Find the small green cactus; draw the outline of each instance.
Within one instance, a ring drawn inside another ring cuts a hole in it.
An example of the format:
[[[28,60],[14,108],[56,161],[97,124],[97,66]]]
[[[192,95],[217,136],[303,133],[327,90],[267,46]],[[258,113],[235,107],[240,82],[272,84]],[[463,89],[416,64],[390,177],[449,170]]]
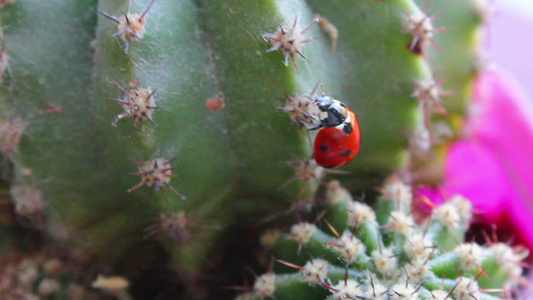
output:
[[[349,193],[336,182],[330,183],[326,195],[325,212],[317,223],[301,222],[292,226],[289,233],[269,232],[262,238],[263,244],[272,254],[275,259],[273,270],[257,278],[250,292],[242,295],[237,299],[263,299],[268,296],[277,299],[326,299],[331,300],[354,299],[502,299],[487,293],[492,292],[505,298],[508,290],[517,284],[522,273],[521,261],[527,257],[528,251],[516,251],[508,245],[494,241],[483,247],[473,242],[464,242],[464,235],[472,219],[472,207],[468,200],[456,195],[434,209],[430,217],[420,222],[415,222],[412,212],[412,196],[410,187],[393,178],[384,188],[376,204],[379,209],[375,210],[366,204],[353,200]]]

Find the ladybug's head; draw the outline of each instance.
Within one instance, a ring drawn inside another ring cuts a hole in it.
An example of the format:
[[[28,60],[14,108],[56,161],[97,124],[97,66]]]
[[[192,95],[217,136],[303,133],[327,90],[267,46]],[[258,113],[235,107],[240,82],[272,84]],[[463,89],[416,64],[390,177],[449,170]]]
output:
[[[315,102],[318,106],[321,111],[327,112],[331,105],[333,104],[334,100],[332,97],[328,96],[320,96],[315,99]]]
[[[336,126],[342,124],[345,120],[347,116],[347,110],[345,104],[328,96],[322,95],[324,96],[318,97],[314,101],[322,112],[320,115],[320,120],[323,127],[331,127]]]

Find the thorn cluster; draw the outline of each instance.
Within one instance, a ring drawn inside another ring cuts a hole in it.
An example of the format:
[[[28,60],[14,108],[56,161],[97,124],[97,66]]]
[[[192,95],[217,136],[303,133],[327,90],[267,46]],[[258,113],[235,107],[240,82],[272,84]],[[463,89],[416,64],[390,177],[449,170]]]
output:
[[[433,21],[441,14],[437,14],[433,16],[427,16],[424,12],[420,12],[412,14],[406,11],[407,30],[413,35],[413,39],[409,46],[409,50],[417,54],[423,54],[424,52],[425,44],[429,43],[433,45],[436,49],[440,50],[440,48],[432,39],[435,33],[447,30],[445,27],[437,28],[433,27]]]
[[[522,265],[522,261],[529,256],[529,250],[525,249],[520,249],[516,250],[506,244],[502,243],[494,243],[488,248],[494,252],[494,257],[498,263],[512,279],[516,279],[522,275],[523,271]]]
[[[326,203],[329,205],[333,205],[343,201],[349,201],[353,200],[349,192],[344,188],[343,188],[338,180],[333,180],[328,183],[325,198],[326,196]]]
[[[423,80],[415,82],[415,91],[410,95],[417,99],[422,110],[424,114],[424,119],[426,127],[429,127],[431,115],[433,111],[437,111],[443,115],[447,115],[445,108],[441,105],[442,101],[442,96],[452,95],[455,92],[448,90],[443,90],[442,86],[446,80],[435,81],[433,78],[428,80]]]
[[[171,186],[170,183],[171,178],[177,176],[171,173],[174,168],[169,165],[175,158],[168,160],[169,159],[158,158],[150,161],[142,162],[134,162],[139,168],[139,172],[127,174],[141,177],[141,181],[136,185],[128,190],[128,192],[134,191],[144,185],[150,186],[153,190],[158,191],[161,187],[166,187],[172,191],[184,200],[185,200],[185,196],[180,193]]]
[[[294,181],[298,179],[304,183],[301,187],[300,192],[298,198],[301,197],[305,189],[305,184],[311,181],[311,180],[315,180],[325,185],[325,183],[321,179],[325,170],[320,166],[312,159],[304,158],[299,159],[291,160],[284,162],[288,165],[294,169],[294,176],[280,186],[281,189]]]
[[[393,248],[389,247],[386,248],[380,247],[380,249],[372,251],[371,256],[378,272],[386,276],[390,276],[397,271],[397,259]]]
[[[471,222],[472,221],[473,213],[473,208],[472,204],[469,200],[464,197],[460,195],[454,195],[447,201],[450,203],[458,210],[460,217],[464,227],[467,228]]]
[[[302,275],[302,280],[309,283],[320,284],[324,283],[328,273],[329,264],[326,260],[322,259],[313,259],[305,264],[301,271]]]
[[[405,264],[404,268],[406,275],[411,282],[418,283],[423,282],[423,279],[430,278],[433,274],[430,269],[427,258],[423,260],[418,258],[416,258]]]
[[[18,215],[27,217],[30,216],[44,215],[44,212],[46,204],[43,200],[43,196],[41,191],[35,187],[22,184],[16,184],[11,189],[11,193],[13,197],[15,206],[15,210]]]
[[[253,288],[254,294],[262,299],[266,297],[271,297],[274,295],[275,289],[275,282],[276,276],[273,272],[269,272],[258,277],[255,282]]]
[[[429,152],[431,148],[431,144],[432,144],[430,132],[426,126],[417,126],[411,133],[409,137],[409,141],[410,147],[416,154],[424,154]]]
[[[454,294],[457,299],[467,300],[471,300],[480,299],[480,289],[477,280],[473,278],[460,277],[457,279],[457,283],[455,287]]]
[[[349,231],[346,230],[342,235],[335,245],[331,244],[337,249],[343,259],[349,264],[353,263],[357,258],[360,254],[365,253],[366,249],[364,243]]]
[[[407,254],[413,258],[419,258],[428,257],[433,249],[434,249],[434,245],[423,235],[419,233],[415,233],[406,237],[406,242],[404,245],[404,249]]]
[[[381,188],[382,198],[393,202],[400,206],[410,207],[412,202],[412,194],[411,187],[400,180],[396,177],[392,177],[382,190]]]
[[[345,281],[339,281],[339,283],[331,288],[332,294],[334,299],[337,300],[355,299],[359,299],[363,298],[364,292],[362,289],[360,284],[356,281],[352,279],[349,279]]]
[[[133,41],[138,41],[143,38],[145,31],[145,25],[147,17],[147,14],[150,9],[155,1],[153,0],[142,14],[136,14],[126,13],[119,17],[115,17],[104,12],[98,11],[102,15],[116,23],[117,23],[118,31],[112,35],[115,36],[120,36],[125,42],[125,52],[127,53],[129,48],[129,44]]]
[[[298,31],[297,27],[297,18],[295,18],[294,23],[290,26],[280,25],[278,30],[274,33],[267,33],[262,35],[265,41],[271,41],[272,47],[265,51],[270,52],[280,50],[284,55],[284,65],[288,66],[290,57],[297,71],[298,69],[295,59],[296,54],[300,56],[306,60],[310,60],[302,53],[303,44],[310,42],[317,38],[305,39],[302,36],[315,24],[319,21],[316,19],[302,31]]]
[[[450,229],[454,229],[461,225],[461,217],[458,210],[451,202],[447,202],[434,209],[432,213],[433,218],[437,221]]]
[[[160,216],[157,220],[157,223],[147,228],[148,232],[147,237],[158,235],[162,235],[170,238],[178,244],[182,244],[187,243],[190,239],[191,235],[189,229],[190,222],[189,218],[184,211],[181,211],[176,213],[164,214],[160,214]]]
[[[137,120],[140,122],[144,138],[144,119],[155,125],[155,123],[152,118],[153,111],[156,109],[160,109],[163,107],[156,106],[154,95],[156,91],[152,91],[148,89],[133,89],[128,92],[124,89],[116,82],[114,80],[110,80],[121,92],[124,97],[123,99],[115,98],[109,98],[123,105],[124,112],[118,115],[112,123],[113,126],[117,126],[118,121],[128,116],[132,116],[132,119],[130,133],[132,128],[134,127]]]
[[[305,223],[300,223],[292,226],[290,235],[292,239],[301,245],[304,245],[310,242],[312,235],[315,233],[317,229],[316,225],[310,223],[306,223],[304,222]]]
[[[318,86],[319,82],[317,82],[310,94],[304,94],[293,97],[289,96],[286,92],[285,95],[287,100],[285,106],[278,108],[283,110],[287,112],[291,120],[291,128],[293,124],[300,124],[308,129],[313,128],[317,128],[320,124],[320,118],[318,117],[321,111],[316,103],[313,98],[313,96]]]
[[[477,244],[473,243],[464,243],[458,245],[454,251],[457,253],[461,262],[461,267],[466,270],[473,270],[479,267],[485,258],[484,254],[481,247]]]
[[[394,211],[389,214],[389,221],[385,227],[390,230],[407,236],[416,228],[413,218],[400,211]]]
[[[361,225],[367,223],[372,223],[372,224],[376,223],[376,215],[374,210],[369,206],[363,203],[355,201],[348,202],[348,206],[347,210],[349,214],[348,226],[352,226]]]
[[[420,287],[416,287],[411,284],[407,283],[403,284],[404,283],[397,283],[391,287],[390,300],[419,300],[418,291]]]

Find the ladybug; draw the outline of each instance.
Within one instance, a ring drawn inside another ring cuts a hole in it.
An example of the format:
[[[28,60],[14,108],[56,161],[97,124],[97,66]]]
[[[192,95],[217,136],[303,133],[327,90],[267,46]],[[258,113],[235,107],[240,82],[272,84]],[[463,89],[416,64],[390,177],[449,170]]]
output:
[[[329,96],[323,95],[324,96],[318,97],[314,100],[314,104],[318,107],[320,111],[318,117],[320,123],[307,129],[314,130],[324,128],[332,127],[340,125],[346,120],[347,116],[347,108],[345,104],[340,101],[333,98]]]
[[[333,100],[327,108],[327,118],[321,120],[321,124],[325,127],[318,132],[314,142],[314,157],[316,162],[324,168],[335,168],[343,166],[349,163],[358,153],[360,149],[360,130],[357,118],[352,110],[348,108],[340,101],[331,99],[322,99],[326,105],[326,101]],[[317,101],[321,98],[332,98],[330,97],[318,97]],[[339,124],[331,126],[324,126],[337,123]],[[319,108],[321,103],[319,100]],[[345,112],[345,118],[344,115],[343,108]]]

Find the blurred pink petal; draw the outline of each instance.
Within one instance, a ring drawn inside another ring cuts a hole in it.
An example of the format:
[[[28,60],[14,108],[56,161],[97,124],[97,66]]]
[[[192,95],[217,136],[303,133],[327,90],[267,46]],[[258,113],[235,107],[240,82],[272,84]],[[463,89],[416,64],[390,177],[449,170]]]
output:
[[[465,127],[465,138],[457,142],[449,149],[446,165],[446,173],[442,188],[444,194],[450,196],[457,194],[463,195],[472,201],[481,221],[490,224],[495,223],[504,227],[511,226],[513,234],[533,250],[533,103],[511,76],[500,70],[486,72],[480,75],[474,87],[474,115],[470,117]]]
[[[446,181],[443,186],[447,195],[456,194],[460,194],[470,199],[475,203],[475,209],[484,212],[484,217],[495,220],[505,208],[506,198],[509,193],[509,183],[507,180],[505,172],[497,158],[490,148],[483,144],[475,140],[463,140],[453,145],[449,151],[448,156],[446,174]]]

